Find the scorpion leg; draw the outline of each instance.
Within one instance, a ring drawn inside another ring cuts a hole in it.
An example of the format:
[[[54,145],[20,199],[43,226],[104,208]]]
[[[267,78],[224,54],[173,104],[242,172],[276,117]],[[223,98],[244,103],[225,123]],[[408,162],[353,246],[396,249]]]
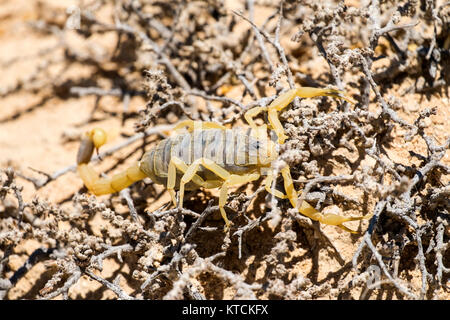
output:
[[[286,199],[289,197],[280,191],[275,189],[272,189],[272,184],[274,179],[272,171],[269,170],[267,173],[267,177],[265,181],[265,190],[269,193],[281,199]]]
[[[268,115],[268,119],[270,124],[277,135],[279,144],[283,144],[287,137],[284,132],[284,129],[278,117],[277,113],[285,108],[297,97],[305,98],[309,98],[323,96],[330,96],[336,98],[342,99],[351,103],[353,103],[349,98],[345,96],[343,92],[334,89],[306,87],[299,87],[301,88],[293,89],[289,90],[278,97],[267,107]],[[262,109],[255,111],[255,115],[264,110]],[[251,112],[249,118],[252,114]]]
[[[169,164],[168,171],[167,189],[171,195],[172,201],[176,207],[177,206],[174,188],[176,183],[176,171],[177,169],[184,173],[188,170],[188,167],[184,161],[177,157],[172,156]],[[207,188],[213,188],[218,186],[223,183],[215,180],[211,181],[204,181],[201,177],[196,174],[192,175],[192,181],[198,185]],[[184,184],[180,184],[180,207],[182,207],[184,195]]]
[[[267,137],[267,125],[265,124],[258,126],[255,124],[254,119],[257,115],[264,111],[267,111],[267,107],[256,107],[247,111],[244,115],[245,118],[252,130],[251,135],[254,137],[261,139]]]
[[[334,214],[322,214],[309,204],[305,201],[302,201],[301,207],[298,208],[298,202],[297,192],[294,187],[289,168],[288,165],[281,170],[282,175],[284,179],[284,184],[287,195],[293,207],[298,209],[301,214],[302,214],[312,219],[328,225],[334,225],[346,231],[353,233],[357,233],[357,232],[346,227],[343,223],[345,222],[366,219],[370,218],[373,214],[368,214],[364,216],[360,217],[345,217]]]
[[[281,199],[288,199],[288,196],[282,192],[278,190],[274,189],[272,189],[272,184],[274,179],[272,171],[268,171],[267,173],[267,177],[265,181],[265,190],[269,193]],[[301,191],[297,191],[298,195],[302,194],[301,193]]]
[[[174,191],[176,179],[176,167],[174,158],[173,156],[170,162],[169,161],[168,170],[167,189],[171,197],[173,203],[175,207],[177,206],[176,197],[175,191]],[[181,161],[181,164],[185,166],[184,162]]]
[[[204,165],[206,169],[208,167],[203,164],[207,162],[211,162],[211,164],[215,164],[212,160],[203,158],[200,158],[195,161],[188,167],[184,170],[184,174],[180,182],[180,197],[179,206],[182,207],[183,205],[184,192],[184,188],[185,184],[192,180],[195,177],[196,173],[199,169],[200,165]],[[217,165],[220,169],[219,171],[216,170],[217,172],[212,171],[221,178],[225,180],[230,174],[224,169]]]
[[[219,208],[226,225],[226,229],[229,229],[230,223],[225,212],[224,207],[226,202],[227,192],[229,186],[237,184],[241,184],[256,180],[260,177],[259,173],[246,174],[241,176],[239,175],[231,174],[226,170],[211,160],[206,158],[199,158],[190,165],[187,169],[181,180],[180,185],[180,205],[182,205],[182,194],[184,191],[184,185],[190,181],[198,170],[200,165],[201,165],[212,172],[225,181],[223,182],[222,187],[220,191],[219,202]]]
[[[224,230],[227,231],[230,227],[230,223],[225,212],[224,207],[226,203],[228,191],[228,187],[239,184],[243,184],[259,179],[260,175],[259,173],[252,173],[250,174],[245,174],[241,175],[231,174],[225,181],[222,186],[220,190],[219,201],[219,209],[224,220],[226,225]]]
[[[227,128],[226,127],[217,123],[213,122],[201,121],[187,120],[183,120],[176,125],[173,130],[177,131],[183,128],[187,127],[188,131],[188,132],[192,132],[197,129],[221,129],[225,130]]]
[[[256,107],[247,111],[244,115],[244,117],[251,128],[255,130],[258,130],[258,126],[256,125],[254,121],[254,117],[255,117],[264,111],[267,111],[267,107]]]

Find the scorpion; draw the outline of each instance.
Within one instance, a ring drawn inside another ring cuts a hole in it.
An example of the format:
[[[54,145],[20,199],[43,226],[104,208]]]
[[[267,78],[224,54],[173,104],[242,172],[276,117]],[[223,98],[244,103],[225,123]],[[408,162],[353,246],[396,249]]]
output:
[[[103,195],[117,192],[148,176],[156,184],[165,184],[175,207],[183,208],[184,190],[195,190],[201,188],[211,189],[220,187],[219,200],[219,209],[225,224],[225,230],[229,229],[231,224],[224,209],[229,187],[248,183],[259,179],[264,172],[268,175],[265,181],[265,191],[280,199],[289,199],[291,205],[304,215],[323,224],[333,225],[352,233],[357,233],[342,224],[346,222],[365,219],[369,216],[347,217],[329,213],[324,215],[304,200],[298,208],[298,193],[295,189],[289,166],[285,165],[279,171],[283,177],[285,193],[272,187],[275,178],[271,168],[273,161],[277,159],[277,144],[267,134],[267,123],[257,127],[254,118],[263,112],[267,112],[269,125],[278,138],[277,143],[283,145],[287,137],[277,114],[288,106],[296,97],[305,98],[328,96],[352,102],[342,91],[325,88],[300,87],[286,91],[280,95],[267,106],[259,106],[248,110],[244,115],[249,127],[245,130],[238,128],[229,129],[215,122],[183,120],[173,128],[177,134],[161,141],[154,147],[145,153],[140,160],[133,163],[128,169],[111,177],[100,177],[89,163],[94,150],[98,150],[105,143],[107,138],[104,129],[95,128],[85,134],[81,142],[77,156],[77,170],[87,189],[95,195]],[[175,190],[179,190],[179,200],[177,203]],[[181,133],[182,128],[187,128],[187,132]]]

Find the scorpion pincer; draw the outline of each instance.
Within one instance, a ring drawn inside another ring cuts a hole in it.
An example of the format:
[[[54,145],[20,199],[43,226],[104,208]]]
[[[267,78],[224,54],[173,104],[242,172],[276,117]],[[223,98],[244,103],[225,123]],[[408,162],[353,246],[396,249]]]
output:
[[[277,114],[291,103],[295,97],[306,97],[330,96],[352,102],[340,90],[302,87],[289,90],[278,97],[268,107],[256,107],[246,112],[245,118],[249,124],[249,128],[237,128],[229,129],[215,122],[205,122],[189,120],[181,121],[174,129],[178,134],[163,140],[144,154],[140,161],[133,163],[128,169],[109,178],[100,178],[89,162],[94,150],[100,148],[106,141],[106,134],[102,129],[96,128],[87,133],[82,140],[77,157],[77,170],[88,190],[97,195],[115,193],[148,176],[155,183],[166,185],[175,206],[183,207],[184,190],[220,188],[219,201],[219,208],[228,230],[231,224],[224,209],[229,187],[248,183],[259,179],[263,173],[267,176],[265,180],[265,189],[272,195],[282,199],[289,199],[291,205],[304,215],[325,224],[337,226],[349,232],[356,232],[343,225],[344,222],[365,219],[370,216],[354,217],[346,217],[334,214],[322,214],[304,200],[298,208],[298,193],[295,189],[288,165],[284,166],[280,171],[284,180],[285,193],[271,187],[274,179],[271,167],[273,162],[278,157],[276,143],[270,139],[267,133],[267,125],[257,126],[253,120],[259,113],[267,111],[270,125],[277,137],[278,144],[283,144],[287,137]],[[179,200],[177,204],[175,190],[179,190]],[[187,128],[187,132],[179,132],[183,128]]]

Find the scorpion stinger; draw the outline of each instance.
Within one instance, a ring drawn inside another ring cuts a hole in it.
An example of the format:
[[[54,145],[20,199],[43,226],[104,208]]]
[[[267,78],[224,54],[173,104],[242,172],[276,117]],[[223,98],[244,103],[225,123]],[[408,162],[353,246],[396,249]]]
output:
[[[80,176],[89,190],[96,195],[108,194],[120,191],[135,182],[143,179],[148,176],[140,170],[138,162],[134,163],[133,165],[123,172],[115,175],[111,178],[100,178],[93,168],[90,166],[89,162],[92,156],[94,149],[98,150],[106,141],[106,134],[104,130],[100,128],[95,128],[87,133],[81,142],[77,156],[77,171]]]

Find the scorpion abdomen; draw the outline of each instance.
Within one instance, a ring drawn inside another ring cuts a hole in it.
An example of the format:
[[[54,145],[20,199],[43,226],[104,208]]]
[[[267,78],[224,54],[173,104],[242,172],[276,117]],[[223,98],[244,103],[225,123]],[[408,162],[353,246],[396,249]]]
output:
[[[254,150],[258,143],[256,138],[251,135],[251,129],[203,129],[181,134],[160,141],[157,146],[145,153],[140,162],[140,169],[152,179],[155,183],[162,184],[166,184],[167,180],[169,163],[172,157],[176,157],[180,159],[188,166],[198,159],[203,157],[211,160],[222,167],[230,173],[240,174],[252,171],[256,169],[257,165],[250,155],[250,150]],[[205,180],[218,180],[220,178],[210,171],[200,166],[197,174]],[[177,172],[177,185],[181,178],[183,172]],[[198,186],[192,183],[188,187],[196,189]]]

